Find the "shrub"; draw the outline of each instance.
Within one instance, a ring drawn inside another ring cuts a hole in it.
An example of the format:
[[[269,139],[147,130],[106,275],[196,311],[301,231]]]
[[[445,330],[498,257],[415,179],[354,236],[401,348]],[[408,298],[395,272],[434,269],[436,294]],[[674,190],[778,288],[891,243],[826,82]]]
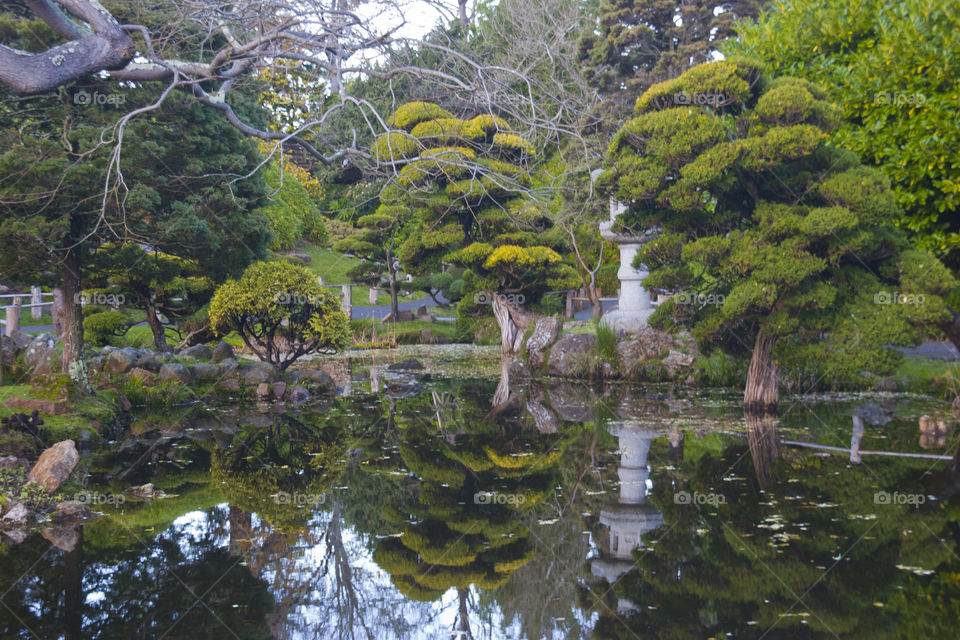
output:
[[[124,313],[117,311],[101,311],[88,316],[83,320],[84,336],[84,341],[92,345],[99,346],[112,344],[125,335],[132,325],[128,318]]]
[[[348,320],[341,307],[339,297],[319,285],[312,274],[304,267],[281,261],[255,263],[246,270],[239,281],[229,281],[218,289],[211,303],[209,312],[212,328],[220,334],[237,331],[245,344],[263,361],[271,362],[283,371],[298,358],[308,353],[337,351],[348,347],[350,333]]]

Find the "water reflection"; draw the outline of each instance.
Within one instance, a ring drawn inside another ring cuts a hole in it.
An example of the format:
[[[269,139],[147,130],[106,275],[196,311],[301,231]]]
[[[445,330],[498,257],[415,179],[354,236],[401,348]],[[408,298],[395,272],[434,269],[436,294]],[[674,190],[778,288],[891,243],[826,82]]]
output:
[[[819,405],[779,417],[743,416],[735,398],[679,395],[667,387],[593,389],[584,385],[442,381],[407,369],[371,373],[368,388],[351,372],[351,393],[312,413],[251,406],[140,418],[125,441],[84,459],[87,489],[108,496],[149,480],[170,498],[102,506],[107,513],[77,529],[75,544],[56,546],[37,534],[19,544],[0,533],[0,638],[437,638],[705,638],[956,637],[952,631],[960,595],[960,512],[955,501],[959,463],[952,459],[873,455],[877,452],[950,457],[918,438],[918,417],[937,409],[903,402],[884,420],[867,420],[852,402]],[[900,501],[896,496],[925,496],[925,505]],[[864,452],[859,464],[849,462],[854,449]]]

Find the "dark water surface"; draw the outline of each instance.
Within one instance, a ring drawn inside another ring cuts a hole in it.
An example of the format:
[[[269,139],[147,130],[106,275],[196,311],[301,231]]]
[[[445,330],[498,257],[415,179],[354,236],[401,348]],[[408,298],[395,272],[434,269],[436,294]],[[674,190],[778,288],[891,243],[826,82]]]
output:
[[[672,638],[956,638],[960,611],[958,475],[950,473],[950,461],[931,457],[952,455],[956,438],[919,433],[918,416],[947,412],[943,403],[904,396],[792,399],[778,418],[744,418],[735,396],[692,395],[667,387],[594,389],[576,384],[527,385],[507,390],[488,380],[429,380],[398,374],[389,379],[359,382],[329,406],[302,411],[250,406],[141,415],[124,441],[86,453],[79,466],[89,501],[104,516],[87,522],[75,544],[34,534],[19,545],[0,535],[0,637],[5,638]],[[850,456],[857,406],[869,401],[860,450],[917,454],[918,458],[864,453],[857,464]],[[151,502],[119,501],[123,489],[150,481],[168,496]]]

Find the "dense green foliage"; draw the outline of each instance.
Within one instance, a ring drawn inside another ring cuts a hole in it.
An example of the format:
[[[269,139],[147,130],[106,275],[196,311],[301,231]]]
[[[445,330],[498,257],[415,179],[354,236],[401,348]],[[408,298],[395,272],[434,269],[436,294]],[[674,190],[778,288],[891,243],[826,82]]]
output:
[[[258,262],[250,266],[239,280],[231,280],[218,288],[210,304],[209,314],[213,329],[221,333],[237,331],[246,345],[262,360],[274,364],[282,371],[303,355],[320,351],[337,351],[347,347],[349,339],[349,323],[337,296],[319,285],[307,269],[289,262]]]
[[[949,255],[946,261],[955,270],[960,263],[960,164],[957,160],[960,136],[956,115],[960,85],[960,42],[956,37],[960,24],[955,3],[945,0],[907,0],[899,3],[886,0],[779,0],[754,23],[746,22],[737,25],[738,38],[724,47],[731,52],[753,56],[767,64],[774,73],[802,77],[822,85],[828,98],[840,106],[843,123],[832,136],[836,143],[857,153],[864,163],[875,165],[889,178],[903,212],[900,223],[911,232],[918,247]]]
[[[839,383],[853,383],[863,370],[886,374],[895,366],[897,355],[885,345],[911,343],[947,316],[942,297],[954,284],[949,272],[931,256],[911,250],[893,224],[898,211],[886,178],[874,169],[861,166],[853,155],[830,145],[827,138],[840,116],[818,87],[790,76],[769,80],[753,63],[724,61],[697,66],[676,79],[653,86],[637,101],[636,114],[611,141],[609,153],[615,196],[631,206],[617,223],[630,230],[660,228],[661,235],[637,256],[652,270],[645,285],[659,291],[681,292],[659,307],[651,320],[662,326],[690,326],[698,340],[722,344],[736,351],[751,350],[760,334],[777,344],[777,359],[815,368],[816,377]],[[704,104],[676,107],[673,98],[678,93],[711,97]]]

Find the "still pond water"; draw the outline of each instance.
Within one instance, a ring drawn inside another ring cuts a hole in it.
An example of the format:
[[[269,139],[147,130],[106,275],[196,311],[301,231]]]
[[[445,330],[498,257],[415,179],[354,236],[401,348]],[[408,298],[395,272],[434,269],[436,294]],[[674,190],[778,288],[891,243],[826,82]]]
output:
[[[81,464],[88,499],[103,516],[86,522],[74,544],[34,535],[18,545],[5,538],[0,549],[0,638],[219,638],[956,638],[960,613],[960,476],[949,472],[954,435],[919,433],[919,416],[947,414],[948,406],[932,399],[903,396],[788,399],[779,418],[744,418],[735,396],[686,392],[666,386],[596,388],[562,383],[498,386],[496,379],[390,372],[356,366],[345,393],[320,407],[281,410],[276,407],[187,408],[172,414],[142,413],[122,440],[86,453]],[[150,482],[167,496],[153,501],[120,500],[122,489]],[[850,461],[856,423],[863,425],[860,463]]]

